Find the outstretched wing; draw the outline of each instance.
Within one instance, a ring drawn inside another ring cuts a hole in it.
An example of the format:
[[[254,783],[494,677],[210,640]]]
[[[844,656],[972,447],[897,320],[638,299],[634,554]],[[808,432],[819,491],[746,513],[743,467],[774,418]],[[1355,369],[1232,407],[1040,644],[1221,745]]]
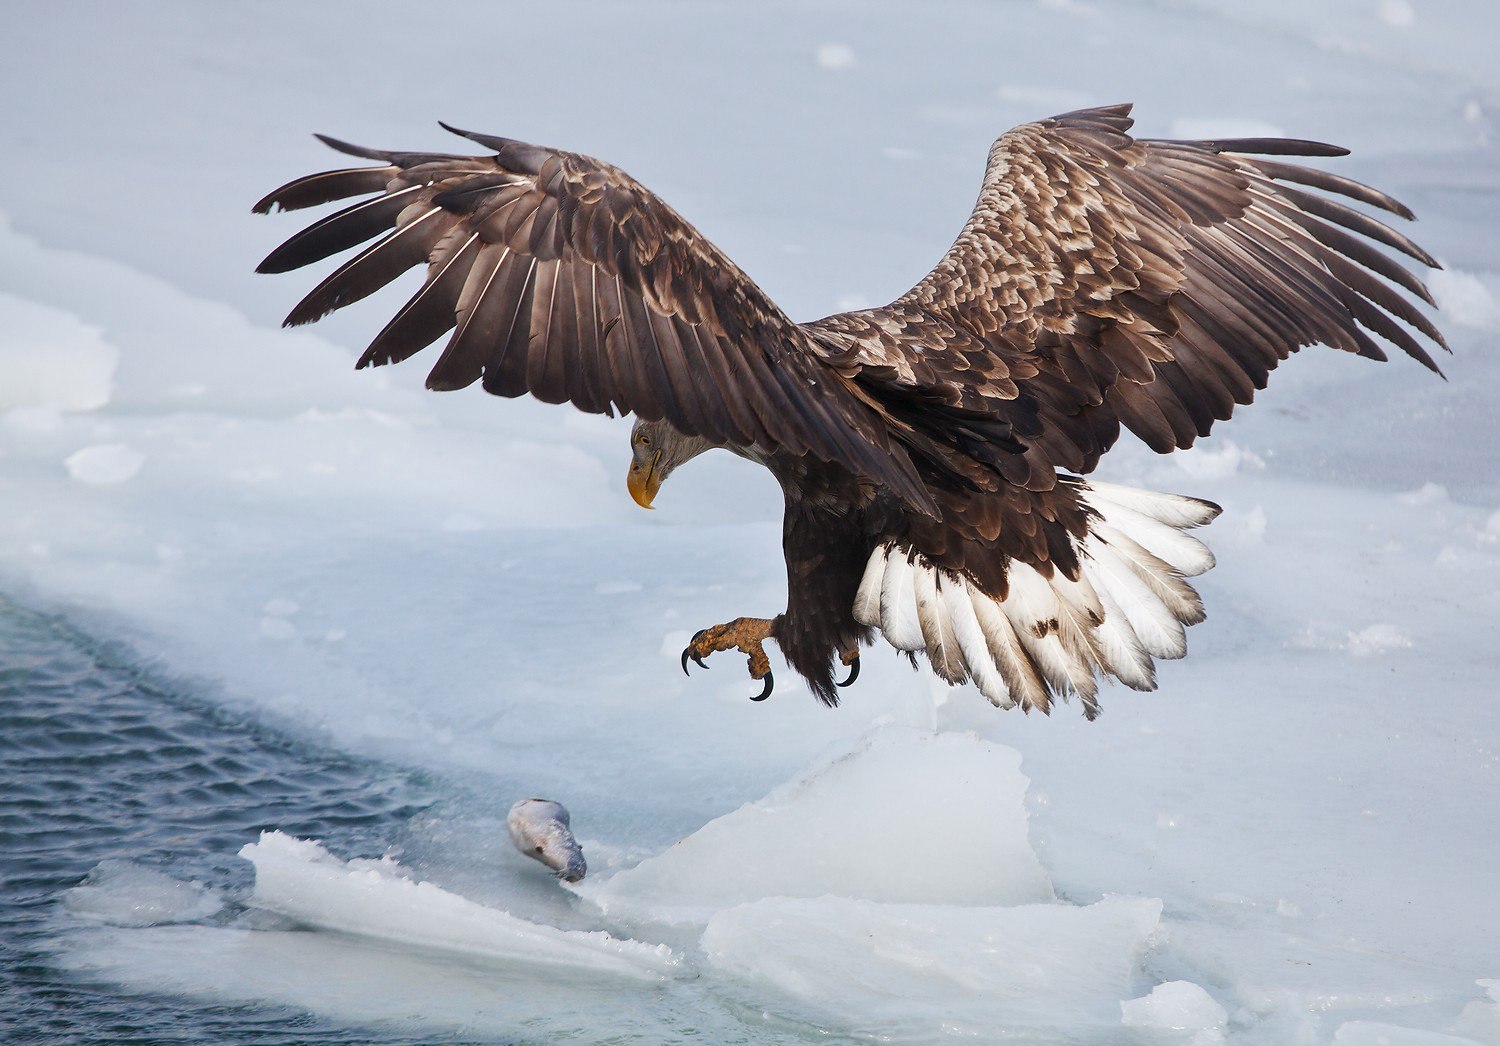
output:
[[[1343,155],[1343,148],[1296,140],[1157,141],[1132,139],[1128,105],[1081,111],[1018,127],[994,143],[977,207],[951,249],[926,278],[889,307],[836,316],[808,325],[883,380],[892,395],[919,393],[959,414],[988,418],[1013,438],[976,451],[983,463],[1023,487],[1050,488],[1055,467],[1088,473],[1125,425],[1160,453],[1189,446],[1265,386],[1271,369],[1300,347],[1318,342],[1384,361],[1381,341],[1393,344],[1432,370],[1438,369],[1418,334],[1445,348],[1441,335],[1412,300],[1433,301],[1420,280],[1377,245],[1387,246],[1431,267],[1436,262],[1409,238],[1335,198],[1340,196],[1410,219],[1410,211],[1389,196],[1343,177],[1267,157]]]
[[[285,185],[256,204],[256,212],[305,207],[354,196],[377,194],[314,223],[271,253],[257,271],[282,272],[313,263],[385,234],[328,276],[291,311],[287,324],[307,323],[371,294],[415,266],[427,264],[427,281],[370,344],[358,366],[400,362],[452,331],[428,378],[428,388],[451,391],[481,381],[486,392],[512,397],[526,394],[596,413],[631,412],[721,445],[811,454],[887,485],[923,514],[936,511],[904,450],[889,439],[882,415],[850,380],[856,368],[832,366],[818,354],[816,343],[778,309],[744,273],[664,202],[624,172],[587,156],[458,131],[496,154],[478,157],[370,150],[323,138],[332,148],[382,164],[315,174]]]

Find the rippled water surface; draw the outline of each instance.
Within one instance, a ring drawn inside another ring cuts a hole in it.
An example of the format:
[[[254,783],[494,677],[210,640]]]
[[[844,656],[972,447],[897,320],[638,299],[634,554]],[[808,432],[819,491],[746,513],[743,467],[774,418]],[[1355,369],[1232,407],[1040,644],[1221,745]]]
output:
[[[124,860],[226,889],[231,897],[250,884],[250,866],[235,856],[240,847],[271,826],[349,850],[380,849],[429,801],[423,782],[409,774],[317,749],[203,704],[147,676],[110,650],[97,648],[63,622],[0,602],[0,962],[0,1041],[87,1041],[344,1042],[403,1041],[388,1031],[352,1030],[294,1010],[216,1004],[125,994],[119,988],[60,970],[48,960],[62,896],[103,860]]]

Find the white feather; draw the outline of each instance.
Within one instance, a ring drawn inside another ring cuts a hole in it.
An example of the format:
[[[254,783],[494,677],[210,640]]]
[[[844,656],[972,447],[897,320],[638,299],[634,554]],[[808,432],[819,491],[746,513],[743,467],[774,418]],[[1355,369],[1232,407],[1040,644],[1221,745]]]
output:
[[[989,649],[985,634],[976,615],[975,600],[988,599],[962,578],[951,574],[945,574],[940,593],[953,626],[954,637],[967,672],[982,694],[997,706],[1010,704],[1009,690]]]
[[[1096,630],[1096,634],[1102,667],[1126,685],[1137,690],[1148,691],[1156,689],[1154,664],[1131,625],[1125,613],[1106,586],[1100,586],[1097,590],[1103,609],[1103,620]],[[1089,569],[1085,566],[1085,577]]]
[[[940,583],[936,569],[924,561],[919,561],[916,566],[914,582],[917,613],[928,659],[935,671],[950,683],[959,684],[966,680],[962,658],[957,647],[952,624],[939,589]]]
[[[1196,592],[1173,567],[1141,546],[1128,535],[1108,526],[1096,526],[1095,533],[1109,544],[1168,609],[1178,621],[1184,624],[1195,624],[1203,620],[1205,616],[1201,600]]]
[[[1031,567],[1013,560],[1008,566],[1009,595],[1000,607],[1009,619],[1024,649],[1031,657],[1044,677],[1054,690],[1064,694],[1088,673],[1088,688],[1092,689],[1092,673],[1085,665],[1081,672],[1075,655],[1066,649],[1060,635],[1062,610],[1055,592],[1049,582]]]
[[[1204,543],[1176,528],[1124,505],[1110,502],[1095,503],[1086,493],[1083,497],[1100,513],[1105,524],[1126,535],[1152,554],[1170,565],[1185,576],[1198,576],[1215,566],[1214,556]]]
[[[1098,592],[1108,590],[1147,652],[1156,657],[1171,659],[1183,657],[1186,647],[1183,626],[1167,607],[1107,541],[1096,539],[1089,542],[1091,557],[1085,559],[1085,569]]]
[[[985,693],[992,702],[1005,709],[1019,702],[1026,711],[1037,710],[1045,712],[1049,706],[1048,692],[1032,661],[1026,654],[1008,618],[997,603],[977,590],[972,590],[971,606],[985,637],[988,649],[1006,684],[1007,692],[1003,701],[993,694]]]
[[[921,627],[918,619],[913,582],[915,569],[906,552],[896,549],[888,558],[880,596],[880,628],[888,642],[898,650],[913,652],[924,649]]]
[[[1085,496],[1091,504],[1109,503],[1128,508],[1173,527],[1181,529],[1203,525],[1217,517],[1221,511],[1219,506],[1200,499],[1091,480],[1084,484]]]
[[[890,546],[880,545],[875,548],[870,557],[853,605],[853,617],[859,624],[877,628],[881,624],[880,597]]]

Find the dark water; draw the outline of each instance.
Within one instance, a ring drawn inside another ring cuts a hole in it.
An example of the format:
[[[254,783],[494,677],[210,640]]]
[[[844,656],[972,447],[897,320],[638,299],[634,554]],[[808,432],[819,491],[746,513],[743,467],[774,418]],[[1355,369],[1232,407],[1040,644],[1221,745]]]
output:
[[[135,994],[52,967],[48,958],[60,897],[104,859],[121,859],[234,891],[250,885],[251,867],[234,854],[272,826],[303,838],[319,838],[343,852],[380,851],[431,799],[431,790],[415,775],[314,747],[202,703],[137,669],[124,654],[94,644],[61,621],[15,607],[0,597],[0,1042],[403,1042],[389,1030],[351,1029],[293,1009],[217,1004]]]

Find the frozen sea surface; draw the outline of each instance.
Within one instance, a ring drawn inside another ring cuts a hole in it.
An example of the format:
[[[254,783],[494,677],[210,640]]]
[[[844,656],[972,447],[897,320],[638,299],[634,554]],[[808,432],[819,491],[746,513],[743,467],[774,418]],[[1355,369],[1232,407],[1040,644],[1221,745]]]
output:
[[[1017,2],[910,5],[432,4],[417,13],[348,3],[33,7],[10,18],[0,49],[7,157],[0,206],[0,528],[4,781],[3,1018],[12,1037],[305,1038],[738,1040],[973,1037],[1027,1042],[1500,1043],[1500,701],[1500,465],[1492,389],[1500,377],[1498,8],[1487,2]],[[249,271],[297,222],[248,215],[249,203],[284,180],[336,161],[307,131],[397,148],[451,148],[434,120],[579,149],[616,161],[669,199],[799,319],[891,299],[926,272],[969,212],[989,141],[1013,123],[1071,107],[1129,99],[1145,135],[1291,133],[1353,147],[1336,169],[1393,191],[1422,217],[1414,234],[1448,266],[1431,281],[1454,353],[1440,382],[1403,359],[1382,366],[1317,349],[1289,362],[1257,404],[1191,452],[1161,459],[1128,442],[1107,458],[1103,478],[1213,498],[1227,510],[1204,534],[1220,562],[1201,584],[1210,615],[1152,696],[1109,690],[1099,722],[1002,714],[875,650],[841,710],[822,710],[787,677],[765,706],[733,665],[684,680],[675,654],[698,626],[782,606],[778,489],[745,462],[705,459],[677,475],[648,515],[624,496],[627,423],[470,393],[425,394],[420,364],[356,374],[350,364],[401,299],[395,290],[309,331],[275,329],[307,282]],[[528,794],[564,801],[589,859],[590,878],[568,890],[509,848],[503,812]]]

